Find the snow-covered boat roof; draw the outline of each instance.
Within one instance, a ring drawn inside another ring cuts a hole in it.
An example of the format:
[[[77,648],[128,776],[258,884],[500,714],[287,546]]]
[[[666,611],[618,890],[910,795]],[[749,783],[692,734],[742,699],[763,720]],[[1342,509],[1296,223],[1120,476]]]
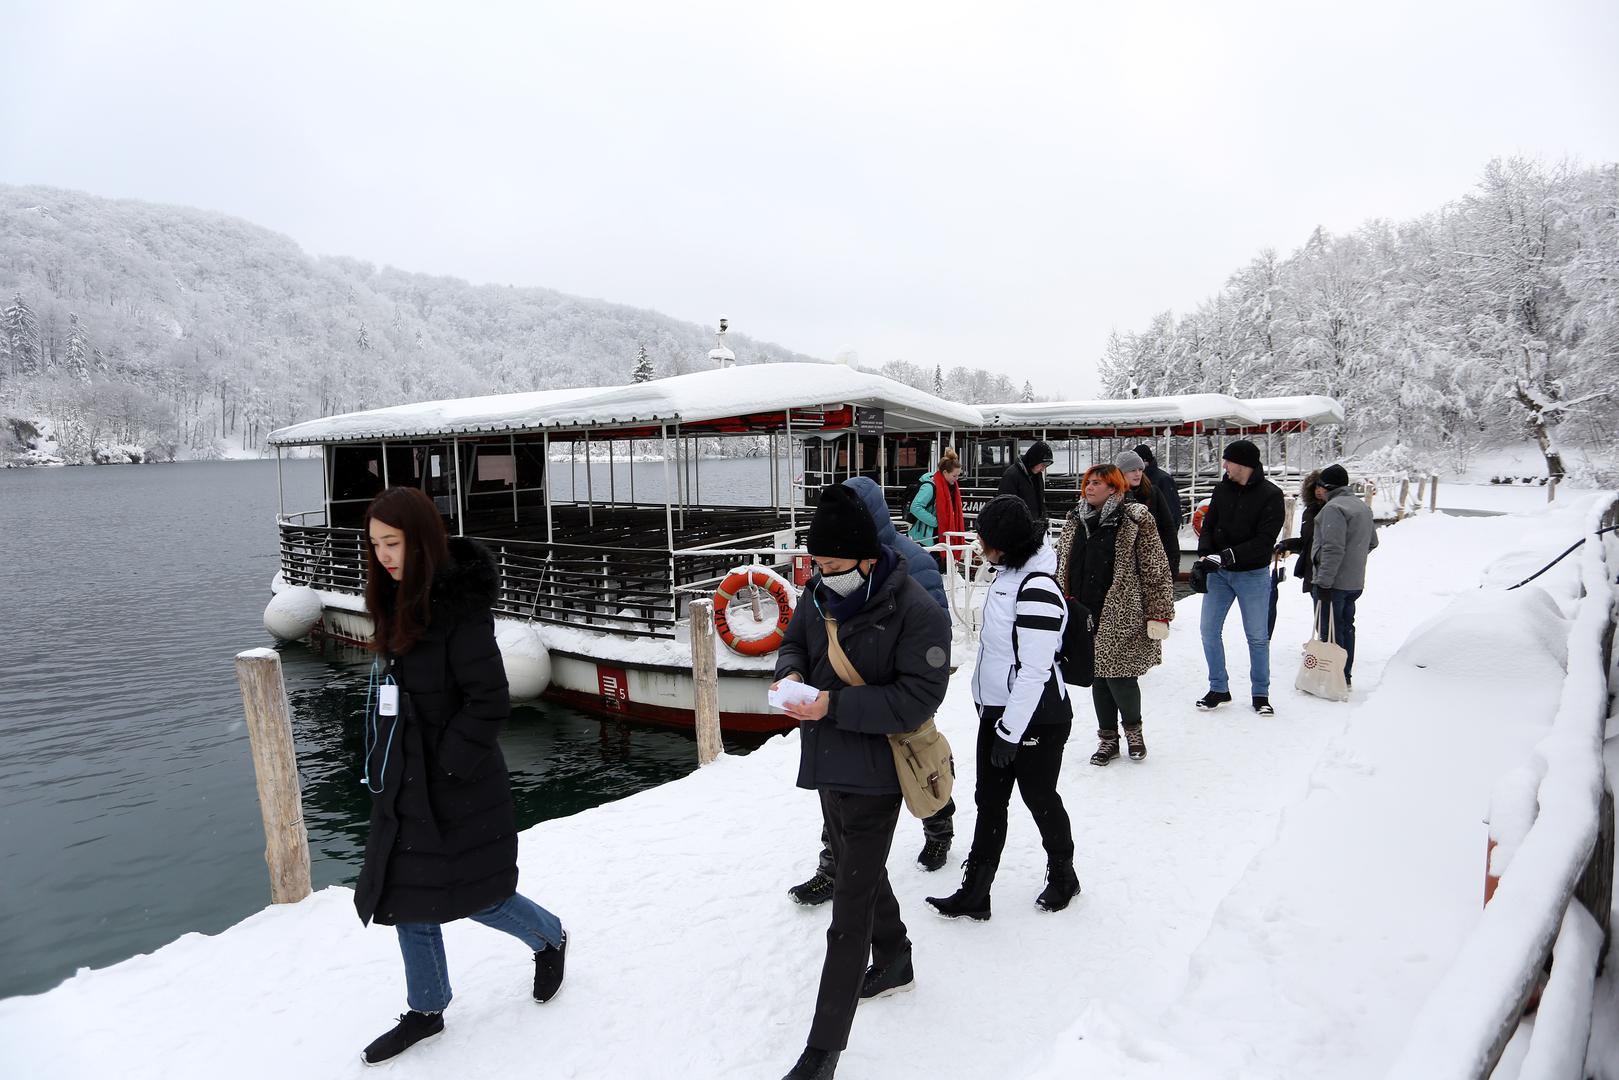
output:
[[[926,431],[980,426],[983,418],[977,408],[950,402],[885,377],[833,364],[769,363],[706,371],[627,385],[542,391],[409,404],[339,415],[295,424],[270,433],[269,443],[282,446],[464,434],[569,429],[611,429],[663,424],[693,424],[772,413],[849,405],[884,409],[886,428],[891,431]]]
[[[1267,424],[1292,421],[1300,421],[1309,426],[1332,425],[1342,425],[1346,419],[1343,407],[1333,398],[1323,395],[1298,395],[1292,396],[1245,399],[1245,403]]]
[[[1079,400],[1055,402],[1023,402],[980,406],[986,427],[1018,429],[1044,428],[1083,429],[1178,427],[1193,425],[1204,427],[1239,427],[1258,426],[1265,422],[1248,404],[1234,397],[1218,394],[1185,395],[1106,400]]]

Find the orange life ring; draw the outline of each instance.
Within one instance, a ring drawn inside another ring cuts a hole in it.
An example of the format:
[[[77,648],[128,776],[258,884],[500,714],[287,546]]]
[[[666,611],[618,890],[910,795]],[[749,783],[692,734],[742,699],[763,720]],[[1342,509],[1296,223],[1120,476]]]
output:
[[[1195,535],[1200,536],[1205,516],[1210,504],[1209,500],[1205,500],[1194,508],[1191,518],[1191,522]]]
[[[732,571],[722,582],[714,594],[714,621],[717,634],[728,648],[743,656],[761,656],[776,651],[782,645],[793,611],[792,600],[786,585],[779,576],[761,567],[744,567]],[[761,587],[766,590],[779,609],[776,625],[770,632],[759,638],[740,638],[731,627],[727,615],[728,607],[742,589],[749,586]]]

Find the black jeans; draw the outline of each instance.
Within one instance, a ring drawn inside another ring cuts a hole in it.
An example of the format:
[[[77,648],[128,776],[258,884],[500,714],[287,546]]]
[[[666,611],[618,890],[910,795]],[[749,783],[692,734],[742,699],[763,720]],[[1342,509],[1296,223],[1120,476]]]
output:
[[[1007,835],[1009,805],[1012,789],[1016,786],[1039,831],[1050,862],[1071,862],[1075,851],[1070,821],[1056,787],[1064,748],[1072,729],[1071,720],[1057,724],[1029,726],[1010,768],[997,768],[990,762],[991,740],[997,739],[994,728],[1005,708],[991,705],[980,709],[980,725],[977,743],[976,825],[969,859],[992,870],[998,866]]]
[[[933,815],[923,820],[922,824],[925,840],[930,841],[938,840],[949,843],[954,836],[953,818],[957,808],[952,797],[942,808]],[[827,830],[824,823],[821,838],[822,846],[818,862],[818,870],[829,877],[835,877],[837,860],[832,851]]]
[[[1096,677],[1092,685],[1093,701],[1100,731],[1116,733],[1121,712],[1124,727],[1133,730],[1139,728],[1142,722],[1141,696],[1138,678],[1108,678]]]
[[[901,795],[867,795],[821,790],[820,797],[824,821],[837,866],[827,944],[814,1018],[806,1045],[819,1049],[841,1051],[845,1048],[869,959],[882,966],[911,948],[885,867],[902,803]]]

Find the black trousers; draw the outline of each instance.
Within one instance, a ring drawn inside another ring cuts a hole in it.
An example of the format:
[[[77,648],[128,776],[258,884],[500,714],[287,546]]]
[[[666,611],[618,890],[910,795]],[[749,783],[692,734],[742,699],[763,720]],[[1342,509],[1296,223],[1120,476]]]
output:
[[[953,818],[957,808],[952,797],[942,808],[933,815],[923,820],[922,824],[925,840],[931,841],[938,840],[950,842],[954,836]],[[824,824],[821,836],[822,847],[818,862],[818,869],[829,877],[835,877],[837,860],[832,851],[826,827]]]
[[[1038,829],[1050,862],[1070,862],[1075,854],[1070,821],[1056,787],[1060,771],[1064,746],[1071,734],[1072,722],[1029,726],[1011,766],[997,769],[990,761],[991,741],[999,738],[993,728],[1005,709],[997,706],[981,707],[977,751],[976,820],[970,860],[993,871],[998,866],[1005,843],[1008,825],[1008,810],[1012,789],[1016,786]]]
[[[911,947],[885,867],[902,803],[901,795],[865,795],[822,790],[820,796],[824,822],[836,862],[831,917],[814,1018],[806,1045],[819,1049],[842,1051],[846,1046],[868,960],[884,965]]]
[[[1139,728],[1142,723],[1142,709],[1139,682],[1137,678],[1108,678],[1096,677],[1092,685],[1093,701],[1100,731],[1116,733],[1121,712],[1124,728],[1132,730]]]

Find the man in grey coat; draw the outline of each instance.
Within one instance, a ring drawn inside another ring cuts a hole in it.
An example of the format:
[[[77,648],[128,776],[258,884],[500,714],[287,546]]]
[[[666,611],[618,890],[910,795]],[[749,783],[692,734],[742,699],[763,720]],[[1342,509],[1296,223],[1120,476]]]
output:
[[[1355,648],[1355,607],[1364,589],[1368,552],[1379,545],[1371,508],[1350,490],[1347,470],[1335,463],[1322,471],[1316,493],[1325,502],[1315,517],[1311,559],[1313,596],[1318,606],[1319,620],[1318,635],[1325,641],[1331,625],[1334,641],[1346,650],[1345,673],[1346,683],[1351,683]]]

